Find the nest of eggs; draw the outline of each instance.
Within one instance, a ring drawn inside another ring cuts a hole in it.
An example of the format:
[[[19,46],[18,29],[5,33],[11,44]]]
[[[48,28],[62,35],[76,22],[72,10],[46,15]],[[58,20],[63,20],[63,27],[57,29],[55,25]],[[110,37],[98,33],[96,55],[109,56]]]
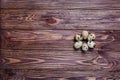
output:
[[[88,51],[90,49],[94,49],[95,48],[95,44],[96,44],[94,41],[96,37],[94,33],[90,33],[87,31],[82,31],[82,33],[80,34],[76,34],[74,38],[75,40],[74,47],[76,50],[81,49],[83,51]]]

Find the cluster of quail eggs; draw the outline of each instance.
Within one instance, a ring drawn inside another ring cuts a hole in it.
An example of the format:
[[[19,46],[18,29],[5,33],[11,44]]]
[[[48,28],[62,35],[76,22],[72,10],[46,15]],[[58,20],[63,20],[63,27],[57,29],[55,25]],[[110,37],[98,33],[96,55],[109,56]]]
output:
[[[96,37],[94,33],[90,33],[87,31],[82,31],[82,33],[80,34],[76,34],[74,38],[75,38],[74,48],[77,49],[81,49],[83,51],[88,51],[89,49],[93,49],[95,46],[95,42],[94,41]]]

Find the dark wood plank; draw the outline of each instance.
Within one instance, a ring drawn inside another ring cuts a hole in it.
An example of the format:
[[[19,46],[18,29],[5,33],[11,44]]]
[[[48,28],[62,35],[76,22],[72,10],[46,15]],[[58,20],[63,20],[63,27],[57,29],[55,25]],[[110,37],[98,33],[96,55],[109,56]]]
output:
[[[49,50],[72,50],[72,51],[74,50],[73,46],[74,42],[74,35],[77,34],[81,33],[83,31],[81,30],[35,30],[31,31],[19,30],[2,30],[1,34],[2,38],[2,49],[32,49]],[[117,47],[120,47],[120,43],[119,42],[120,38],[119,33],[120,35],[120,31],[105,31],[101,30],[103,31],[97,30],[91,30],[88,32],[92,32],[95,33],[97,37],[96,38],[95,43],[96,41],[96,46],[95,50],[104,50],[108,51],[106,50],[113,51],[120,51],[120,49]]]
[[[26,9],[24,8],[29,9],[120,9],[120,1],[118,0],[19,0],[21,1],[15,0],[1,0],[2,4],[1,2],[1,7],[4,8],[8,8],[6,9],[11,8],[15,8],[13,9],[19,8]]]
[[[83,72],[78,71],[74,72],[70,71],[72,72],[68,71],[65,71],[65,74],[62,70],[60,74],[60,71],[56,71],[56,72],[51,70],[51,74],[50,71],[46,70],[41,70],[43,71],[36,69],[38,70],[15,70],[7,69],[5,70],[1,70],[2,72],[2,78],[3,76],[2,80],[119,80],[119,77],[113,76],[112,78],[112,74],[116,72],[109,73],[104,75],[106,75],[106,77],[102,77],[99,75],[93,77],[92,75],[91,77],[92,74],[88,76],[85,76],[85,74],[83,75],[77,74],[76,76],[76,73],[81,73]],[[44,74],[47,73],[49,74]]]
[[[120,52],[107,52],[103,51],[89,52],[88,54],[84,54],[78,51],[52,51],[34,50],[27,50],[29,51],[23,50],[2,50],[2,65],[1,69],[11,69],[15,70],[17,69],[21,69],[23,70],[22,74],[23,74],[29,78],[33,78],[37,79],[38,78],[44,78],[55,77],[72,78],[73,76],[73,80],[76,77],[85,76],[85,77],[89,76],[100,77],[108,77],[112,76],[112,78],[116,77],[120,77],[119,75],[120,71]],[[19,75],[18,71],[17,74]],[[93,80],[92,78],[91,80]]]
[[[110,73],[108,72],[101,75],[97,74],[96,74],[93,72],[89,73],[91,72],[76,71],[62,71],[56,70],[58,71],[50,70],[42,70],[38,69],[34,70],[28,69],[30,70],[18,70],[4,69],[6,70],[1,70],[2,74],[2,80],[119,80],[119,74],[118,74],[115,72],[110,72]],[[95,76],[92,76],[93,75]],[[107,76],[104,76],[105,75]]]
[[[95,53],[89,52],[89,54],[84,55],[83,53],[82,55],[80,51],[51,51],[53,50],[49,51],[45,50],[46,51],[40,50],[28,50],[30,51],[22,50],[2,50],[2,62],[3,60],[2,65],[4,66],[0,66],[4,69],[53,69],[70,70],[86,70],[84,71],[91,70],[96,70],[96,65],[94,66],[90,62],[94,61],[92,59],[96,58],[98,54],[94,52]],[[106,66],[107,64],[104,60],[105,64]],[[97,69],[101,69],[99,68],[101,67],[97,68]],[[105,67],[104,64],[103,67]],[[119,58],[119,53],[118,56]],[[86,62],[89,61],[88,63]],[[91,65],[89,66],[86,65]],[[93,67],[89,67],[92,66],[93,66]],[[94,65],[94,62],[93,63]]]
[[[1,69],[44,69],[61,70],[65,71],[63,70],[84,71],[112,71],[119,70],[120,68],[120,52],[104,51],[101,50],[97,51],[90,51],[86,53],[84,53],[80,51],[56,51],[38,50],[2,50],[1,53],[2,59],[2,63],[1,61],[2,66],[0,66]]]
[[[19,10],[2,10],[1,14],[2,16],[2,24],[1,28],[4,29],[24,29],[28,30],[35,29],[33,30],[44,29],[89,29],[96,30],[94,29],[105,30],[120,30],[120,10],[25,10],[21,9]]]

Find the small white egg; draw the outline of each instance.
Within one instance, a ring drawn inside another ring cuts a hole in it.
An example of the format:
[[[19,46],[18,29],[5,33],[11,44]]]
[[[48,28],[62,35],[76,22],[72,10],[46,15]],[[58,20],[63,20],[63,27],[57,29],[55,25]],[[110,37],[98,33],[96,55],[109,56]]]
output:
[[[83,37],[81,35],[77,34],[75,36],[75,40],[78,41],[83,40]]]
[[[96,38],[95,34],[92,33],[88,35],[88,41],[91,41],[95,39]]]
[[[82,44],[82,41],[79,41],[74,43],[74,48],[77,49],[81,48]]]
[[[84,40],[86,40],[88,37],[88,33],[89,35],[88,31],[83,31],[82,34]]]
[[[82,48],[83,51],[88,51],[88,45],[85,43],[83,43]]]
[[[94,48],[95,46],[95,42],[91,41],[88,41],[87,43],[89,48]]]

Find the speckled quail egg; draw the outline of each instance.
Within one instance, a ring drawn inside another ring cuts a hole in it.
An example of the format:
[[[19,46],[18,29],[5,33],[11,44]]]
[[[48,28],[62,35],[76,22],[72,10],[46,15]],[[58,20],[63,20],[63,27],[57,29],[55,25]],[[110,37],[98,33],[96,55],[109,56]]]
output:
[[[89,48],[94,48],[95,46],[95,42],[91,41],[88,41],[87,44]]]
[[[83,40],[83,37],[81,35],[77,34],[75,36],[75,40],[78,41]]]
[[[95,39],[96,38],[95,34],[92,33],[88,35],[88,41],[91,41]]]
[[[81,48],[82,44],[82,41],[79,41],[74,43],[74,48],[77,49]]]
[[[88,37],[88,33],[89,35],[88,31],[83,31],[82,34],[83,39],[86,40]]]
[[[88,45],[85,43],[83,43],[82,46],[82,50],[84,51],[88,51]]]

